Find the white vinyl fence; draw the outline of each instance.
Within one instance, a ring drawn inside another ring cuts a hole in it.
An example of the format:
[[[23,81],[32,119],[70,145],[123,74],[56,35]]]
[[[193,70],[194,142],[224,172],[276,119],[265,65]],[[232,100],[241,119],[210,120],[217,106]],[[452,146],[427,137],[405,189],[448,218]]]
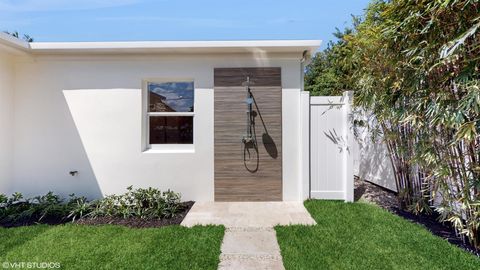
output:
[[[310,132],[310,178],[309,189],[311,198],[353,201],[353,183],[354,179],[353,172],[354,140],[351,122],[351,110],[352,92],[345,92],[344,96],[314,97],[310,97],[309,106]]]
[[[375,134],[375,139],[372,138],[372,134],[367,127],[357,126],[356,131],[357,135],[354,142],[354,148],[356,153],[354,161],[354,174],[358,176],[362,179],[396,192],[397,190],[394,176],[394,172],[386,145],[381,134]],[[371,114],[356,110],[355,119],[368,122],[368,126],[373,127],[378,126],[375,118],[371,116]]]

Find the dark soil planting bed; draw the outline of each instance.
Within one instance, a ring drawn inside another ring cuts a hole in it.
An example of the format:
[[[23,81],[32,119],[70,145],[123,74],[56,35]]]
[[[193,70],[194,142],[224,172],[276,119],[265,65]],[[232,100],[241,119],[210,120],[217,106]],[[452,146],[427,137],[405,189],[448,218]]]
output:
[[[55,225],[70,223],[75,223],[89,225],[101,225],[105,224],[122,225],[136,228],[159,227],[170,225],[177,225],[181,223],[193,205],[193,201],[181,202],[181,195],[170,190],[164,191],[151,187],[134,189],[131,185],[124,194],[106,196],[97,200],[89,201],[84,197],[78,197],[72,194],[68,198],[63,198],[51,192],[44,195],[25,199],[22,194],[17,192],[8,197],[0,193],[0,227],[7,228],[40,224]]]
[[[181,206],[183,210],[171,218],[151,219],[144,219],[136,217],[125,218],[119,217],[110,217],[106,216],[104,217],[90,218],[86,217],[82,218],[74,223],[86,225],[102,225],[106,224],[121,225],[134,228],[149,228],[166,226],[171,225],[179,225],[183,220],[193,205],[194,204],[193,200],[188,202],[182,202]]]
[[[49,225],[57,225],[69,223],[73,222],[71,220],[67,220],[61,217],[48,217],[50,218],[45,218],[40,221],[39,222],[37,218],[27,218],[23,219],[13,222],[0,222],[0,227],[9,228],[25,226],[29,226],[42,224]]]
[[[378,186],[367,181],[364,181],[357,178],[355,181],[355,200],[360,200],[361,198],[365,200],[373,203],[388,211],[405,219],[423,226],[433,234],[446,240],[452,244],[457,246],[479,257],[480,257],[480,250],[476,250],[468,241],[457,234],[454,228],[447,223],[440,223],[438,220],[438,213],[416,215],[400,208],[394,192]]]

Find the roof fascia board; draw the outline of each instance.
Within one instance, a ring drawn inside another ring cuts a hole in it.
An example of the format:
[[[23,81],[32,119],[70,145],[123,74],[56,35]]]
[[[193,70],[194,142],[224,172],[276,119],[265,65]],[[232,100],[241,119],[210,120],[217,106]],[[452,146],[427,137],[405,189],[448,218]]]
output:
[[[26,52],[30,51],[31,48],[29,43],[27,42],[12,36],[6,33],[2,32],[0,32],[0,44],[2,44],[6,46],[14,49],[18,51]]]
[[[261,41],[144,41],[122,42],[39,42],[29,43],[33,53],[105,53],[126,52],[135,53],[142,52],[146,53],[151,52],[179,52],[183,53],[188,52],[253,52],[257,50],[271,51],[290,52],[307,50],[313,55],[322,42],[318,40],[263,40]]]

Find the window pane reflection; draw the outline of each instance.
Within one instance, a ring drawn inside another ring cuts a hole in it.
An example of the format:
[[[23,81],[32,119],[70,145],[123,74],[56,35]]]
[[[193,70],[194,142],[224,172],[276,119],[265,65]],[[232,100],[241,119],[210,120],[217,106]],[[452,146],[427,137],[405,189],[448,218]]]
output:
[[[194,82],[170,82],[156,83],[148,82],[149,104],[149,112],[194,112]]]
[[[193,116],[151,116],[149,121],[150,123],[150,144],[193,144]]]

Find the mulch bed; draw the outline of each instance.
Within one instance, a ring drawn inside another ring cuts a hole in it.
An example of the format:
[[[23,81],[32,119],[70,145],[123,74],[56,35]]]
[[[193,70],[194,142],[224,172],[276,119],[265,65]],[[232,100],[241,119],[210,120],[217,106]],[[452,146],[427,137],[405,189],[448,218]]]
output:
[[[63,219],[60,217],[50,217],[44,218],[41,222],[37,222],[38,218],[34,217],[30,218],[26,218],[12,222],[0,222],[0,227],[11,228],[13,227],[28,226],[39,224],[55,225],[64,224],[69,222],[71,221]]]
[[[183,220],[187,214],[190,210],[194,203],[193,201],[190,201],[182,203],[184,210],[176,215],[175,217],[166,219],[143,219],[135,217],[126,219],[119,217],[98,217],[94,219],[90,218],[83,218],[75,222],[76,224],[91,225],[104,225],[108,224],[117,225],[121,225],[133,228],[150,228],[167,226],[172,225],[179,225]]]
[[[473,246],[457,235],[454,228],[447,223],[440,223],[438,220],[438,214],[434,213],[429,215],[424,214],[416,215],[410,212],[404,210],[399,207],[399,203],[394,192],[374,184],[373,183],[356,178],[355,183],[354,197],[356,202],[361,198],[367,201],[374,203],[390,212],[410,221],[414,222],[423,226],[433,234],[447,240],[449,242],[479,257],[480,257],[480,250],[476,250]]]

